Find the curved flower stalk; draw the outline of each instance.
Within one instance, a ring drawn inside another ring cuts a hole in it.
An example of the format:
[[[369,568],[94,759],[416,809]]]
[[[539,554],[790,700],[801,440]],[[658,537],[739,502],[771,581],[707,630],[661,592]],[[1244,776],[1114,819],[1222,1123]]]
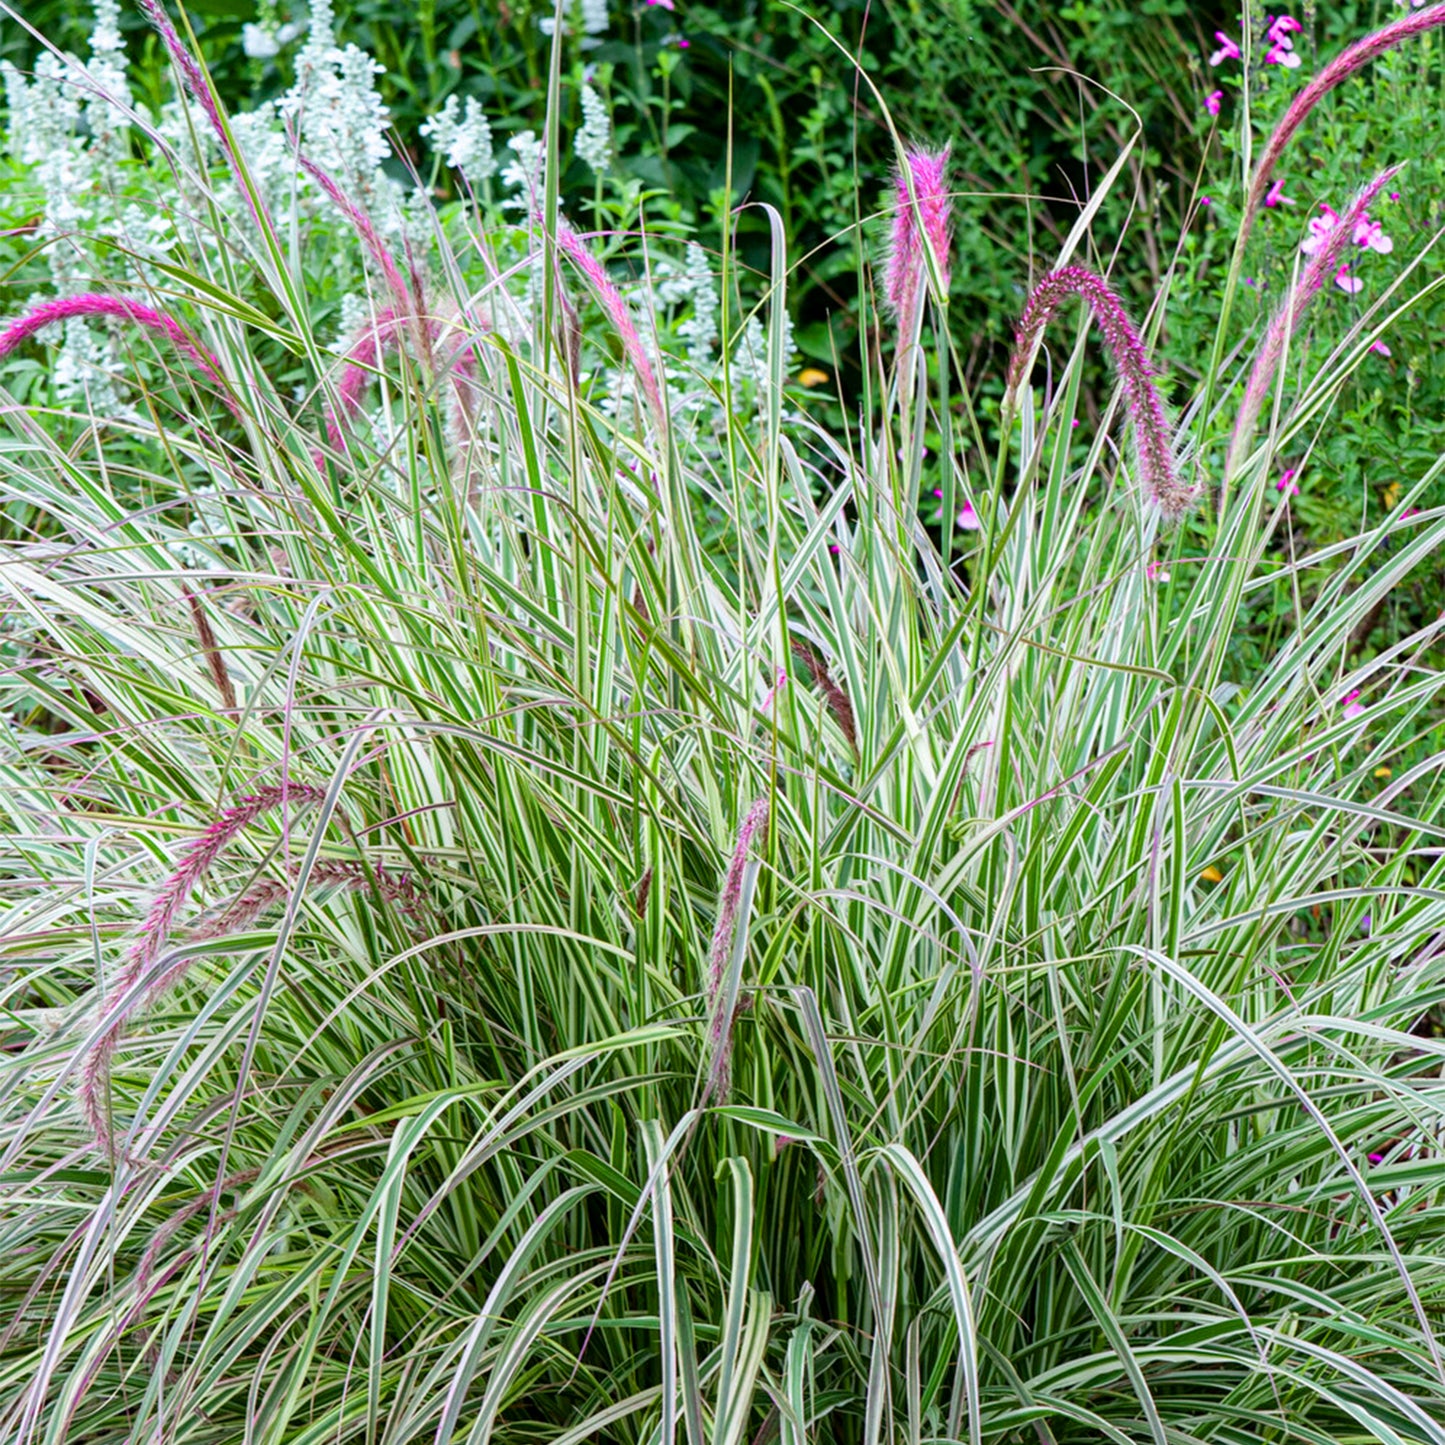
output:
[[[855,716],[850,700],[842,687],[830,674],[823,660],[813,648],[804,641],[795,639],[793,645],[794,652],[799,658],[833,714],[855,758],[859,756]]]
[[[0,335],[0,360],[46,326],[77,317],[108,316],[127,320],[166,337],[176,349],[202,371],[217,388],[223,402],[232,413],[239,417],[239,409],[222,376],[218,359],[194,341],[172,317],[140,303],[96,293],[86,293],[49,300],[9,325]]]
[[[733,854],[725,877],[721,901],[709,953],[708,1003],[710,1018],[710,1064],[704,1099],[725,1100],[729,1086],[733,1018],[731,1010],[727,1010],[723,987],[731,957],[737,925],[743,878],[749,851],[755,840],[766,831],[769,818],[769,801],[765,796],[754,801],[739,828]]]
[[[1399,173],[1399,165],[1383,171],[1361,191],[1329,230],[1319,237],[1308,262],[1270,324],[1248,379],[1224,464],[1226,478],[1232,477],[1251,439],[1288,339],[1297,329],[1310,302],[1331,277],[1337,276],[1341,255],[1353,241],[1358,227],[1364,223],[1367,210],[1384,187]]]
[[[1148,498],[1171,521],[1184,515],[1193,503],[1197,492],[1180,480],[1174,461],[1171,432],[1144,342],[1116,295],[1102,277],[1084,267],[1068,267],[1048,273],[1032,290],[1016,328],[1014,349],[1009,365],[1005,403],[1009,407],[1024,383],[1042,333],[1060,305],[1071,296],[1079,295],[1089,306],[1111,352],[1125,390],[1129,413],[1134,425],[1141,480]]]
[[[199,63],[180,37],[172,21],[160,0],[139,0],[139,9],[160,37],[186,88],[204,111],[217,137],[223,154],[234,163],[232,147],[212,90]]]
[[[394,259],[377,233],[369,216],[345,195],[341,188],[325,169],[298,152],[296,157],[300,166],[317,184],[323,192],[351,223],[367,251],[380,269],[400,308],[406,313],[419,314],[424,306],[419,278],[414,275],[414,286],[408,286]]]
[[[601,262],[588,248],[571,225],[559,217],[555,239],[558,247],[584,277],[621,339],[624,352],[660,425],[665,418],[665,409],[655,370],[640,337],[626,301]]]
[[[1270,187],[1270,180],[1274,167],[1296,131],[1323,97],[1363,66],[1411,37],[1445,24],[1445,3],[1437,3],[1405,15],[1351,45],[1327,63],[1296,95],[1261,152],[1244,210],[1238,246],[1241,250],[1254,218]]]
[[[326,797],[322,789],[286,781],[243,798],[222,813],[186,851],[178,867],[164,882],[102,1003],[99,1016],[103,1019],[116,1015],[86,1055],[81,1068],[79,1095],[81,1110],[99,1149],[113,1159],[117,1145],[109,1124],[104,1085],[105,1076],[123,1026],[131,1014],[147,1006],[179,980],[190,966],[190,958],[175,962],[157,978],[121,1013],[116,1012],[158,959],[182,906],[228,844],[255,819],[283,805],[289,808],[319,803]]]
[[[899,348],[910,344],[916,332],[927,269],[925,247],[933,256],[941,288],[940,305],[946,299],[951,277],[952,204],[945,181],[951,146],[947,145],[935,152],[913,147],[905,151],[904,164],[895,171],[895,213],[884,273],[884,300],[897,325]]]

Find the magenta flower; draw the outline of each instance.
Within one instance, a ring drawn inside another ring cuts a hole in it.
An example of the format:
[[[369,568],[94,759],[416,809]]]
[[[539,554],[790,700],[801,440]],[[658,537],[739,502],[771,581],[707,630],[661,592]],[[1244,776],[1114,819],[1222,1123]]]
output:
[[[1373,250],[1380,254],[1390,254],[1393,250],[1393,240],[1384,234],[1382,224],[1372,220],[1366,212],[1356,223],[1352,233],[1353,243],[1363,248]]]
[[[649,6],[657,6],[671,12],[675,10],[674,0],[645,0]]]
[[[1212,116],[1216,116],[1220,114],[1224,94],[1222,90],[1215,90],[1208,95],[1204,103],[1206,111]]]
[[[1288,497],[1300,495],[1300,488],[1296,480],[1297,469],[1290,468],[1285,470],[1276,483],[1276,490]]]
[[[1112,354],[1123,385],[1135,433],[1141,482],[1150,501],[1170,520],[1182,516],[1194,502],[1195,490],[1179,479],[1173,457],[1172,434],[1143,340],[1115,294],[1103,278],[1084,267],[1070,267],[1045,274],[1030,294],[1017,327],[1007,379],[1006,406],[1022,386],[1046,326],[1064,300],[1076,294],[1088,304]]]
[[[1389,347],[1381,340],[1376,340],[1370,348],[1370,351],[1387,357],[1391,357],[1392,353]]]
[[[1308,223],[1308,236],[1300,245],[1300,251],[1307,255],[1315,254],[1323,242],[1333,234],[1338,224],[1339,218],[1337,213],[1325,203],[1320,203],[1319,208],[1321,215],[1310,219]]]
[[[1288,15],[1282,15],[1269,23],[1267,29],[1267,36],[1273,44],[1291,45],[1289,38],[1290,34],[1300,32],[1303,28],[1301,22]]]
[[[1349,274],[1350,262],[1344,262],[1335,273],[1334,282],[1338,288],[1350,294],[1355,294],[1362,290],[1364,285],[1363,281]]]
[[[1242,53],[1237,43],[1221,31],[1215,31],[1215,37],[1220,43],[1220,48],[1210,55],[1208,63],[1212,66],[1217,66],[1227,60],[1242,60]]]
[[[1346,719],[1352,719],[1365,713],[1365,706],[1358,701],[1361,694],[1360,689],[1356,688],[1344,696],[1341,701],[1342,716]]]
[[[966,531],[975,531],[981,529],[982,522],[971,503],[965,500],[960,511],[957,515],[956,522],[958,529]]]
[[[1281,180],[1274,183],[1265,198],[1264,204],[1267,208],[1271,208],[1282,205],[1295,205],[1294,199],[1286,196],[1284,192],[1285,181]]]
[[[900,348],[911,344],[916,332],[927,271],[924,249],[925,244],[935,263],[941,288],[940,303],[945,302],[951,278],[952,205],[947,186],[947,166],[951,147],[947,145],[935,152],[912,147],[904,153],[904,165],[895,172],[895,214],[884,274],[884,298],[897,323]]]

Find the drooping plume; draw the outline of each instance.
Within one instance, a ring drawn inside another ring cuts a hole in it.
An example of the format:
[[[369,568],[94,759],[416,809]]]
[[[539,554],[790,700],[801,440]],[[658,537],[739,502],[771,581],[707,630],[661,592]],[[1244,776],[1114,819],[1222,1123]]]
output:
[[[708,1001],[711,1024],[710,1034],[711,1056],[706,1096],[722,1102],[727,1094],[730,1068],[732,1029],[731,1011],[725,1018],[724,983],[731,958],[737,926],[743,878],[749,852],[755,840],[767,829],[770,802],[764,796],[752,804],[738,831],[734,851],[727,870],[709,954]]]
[[[1226,458],[1225,477],[1231,477],[1249,445],[1287,342],[1297,330],[1307,306],[1339,268],[1340,257],[1353,240],[1372,202],[1402,168],[1390,167],[1368,184],[1319,240],[1306,265],[1271,322],[1248,379]]]
[[[1296,131],[1323,97],[1363,66],[1413,36],[1421,34],[1445,23],[1445,3],[1437,3],[1405,15],[1351,45],[1324,65],[1295,96],[1261,153],[1244,211],[1240,247],[1269,188],[1274,167]]]
[[[1193,503],[1195,491],[1179,479],[1173,456],[1172,435],[1143,339],[1105,280],[1087,268],[1074,266],[1054,271],[1044,276],[1031,292],[1017,326],[1007,381],[1007,394],[1011,399],[1025,382],[1042,333],[1063,301],[1077,294],[1088,304],[1109,348],[1124,387],[1129,414],[1134,425],[1141,482],[1149,498],[1169,520],[1182,516]]]
[[[951,274],[952,205],[947,186],[947,167],[950,149],[947,145],[935,152],[913,147],[905,151],[904,164],[895,171],[894,218],[884,273],[884,300],[897,325],[899,346],[910,344],[916,331],[924,288],[929,279],[927,252],[932,255],[940,285],[939,302],[946,300]]]
[[[79,1094],[81,1109],[100,1150],[113,1157],[116,1145],[108,1123],[104,1086],[105,1074],[125,1022],[131,1013],[145,1007],[176,983],[191,964],[188,958],[172,964],[120,1013],[115,1012],[158,959],[183,904],[229,843],[255,819],[278,807],[299,807],[322,802],[325,795],[322,789],[287,781],[244,798],[222,813],[185,852],[179,865],[160,888],[100,1008],[101,1018],[116,1015],[85,1057],[81,1070]]]
[[[624,352],[658,421],[666,415],[655,371],[637,329],[626,301],[600,261],[567,222],[558,218],[556,240],[558,247],[584,277],[621,339]]]
[[[197,366],[218,389],[223,402],[234,415],[239,415],[239,410],[222,377],[218,360],[192,339],[172,317],[140,303],[96,293],[84,293],[55,299],[42,304],[0,333],[0,360],[46,326],[76,317],[109,316],[127,320],[166,337],[176,350]]]

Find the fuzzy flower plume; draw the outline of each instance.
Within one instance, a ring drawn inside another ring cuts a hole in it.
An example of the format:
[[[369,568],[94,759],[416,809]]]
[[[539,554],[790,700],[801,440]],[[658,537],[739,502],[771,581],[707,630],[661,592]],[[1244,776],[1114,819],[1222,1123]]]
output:
[[[128,1015],[152,1002],[179,980],[191,963],[188,958],[174,963],[150,983],[143,993],[121,1012],[126,999],[157,962],[179,912],[198,883],[210,869],[228,844],[254,820],[280,806],[291,808],[320,803],[326,795],[318,788],[288,782],[266,788],[226,809],[185,852],[179,865],[160,888],[100,1008],[101,1018],[111,1020],[82,1063],[79,1091],[80,1106],[98,1147],[110,1158],[117,1152],[108,1117],[105,1083],[108,1066]]]
[[[127,320],[166,337],[178,351],[200,369],[218,389],[222,399],[233,414],[239,415],[238,408],[223,380],[217,359],[192,340],[173,318],[140,303],[98,293],[87,293],[58,298],[44,303],[0,332],[0,360],[46,326],[79,317],[106,316]]]
[[[665,415],[661,393],[655,372],[633,320],[626,301],[601,262],[589,249],[568,223],[559,218],[556,237],[557,245],[587,281],[620,337],[624,351],[658,421]]]
[[[722,896],[709,954],[708,1002],[711,1019],[711,1060],[706,1096],[722,1101],[728,1092],[732,1034],[732,1018],[722,1016],[725,1006],[724,983],[731,958],[737,925],[743,878],[750,849],[768,827],[769,803],[765,797],[755,801],[745,816],[737,834],[734,851],[725,877]]]
[[[161,0],[139,0],[139,9],[158,34],[182,78],[185,87],[205,112],[218,139],[223,154],[232,157],[231,146],[211,88],[199,63],[181,39]]]
[[[924,247],[932,254],[941,286],[940,303],[946,298],[951,278],[952,203],[947,189],[947,168],[950,150],[948,145],[935,152],[913,147],[905,151],[904,164],[895,174],[895,213],[884,273],[884,299],[897,324],[900,346],[909,345],[915,333],[928,270]]]
[[[1445,2],[1412,11],[1351,45],[1322,67],[1296,95],[1261,153],[1245,208],[1240,246],[1269,188],[1274,167],[1293,136],[1319,101],[1334,88],[1368,63],[1410,38],[1445,24]]]
[[[401,307],[408,312],[421,310],[422,297],[414,295],[367,214],[347,197],[330,174],[308,158],[298,155],[299,164],[332,202],[352,224],[364,246],[378,266]]]
[[[814,684],[822,695],[855,756],[859,756],[855,716],[849,699],[843,688],[830,674],[823,660],[813,648],[801,640],[794,640],[794,652],[802,662]]]
[[[1194,501],[1195,491],[1180,480],[1174,462],[1171,431],[1143,340],[1116,295],[1101,277],[1084,267],[1068,267],[1046,274],[1032,290],[1017,326],[1007,381],[1007,398],[1013,398],[1025,382],[1044,329],[1064,301],[1076,294],[1088,304],[1111,352],[1124,388],[1129,412],[1134,423],[1140,475],[1147,495],[1167,519],[1174,520],[1185,514]]]
[[[1369,183],[1335,221],[1331,229],[1318,237],[1307,264],[1271,322],[1245,388],[1226,459],[1225,477],[1232,476],[1252,438],[1259,416],[1289,338],[1296,331],[1311,300],[1339,270],[1340,257],[1351,244],[1373,201],[1401,168],[1397,166],[1387,169]]]

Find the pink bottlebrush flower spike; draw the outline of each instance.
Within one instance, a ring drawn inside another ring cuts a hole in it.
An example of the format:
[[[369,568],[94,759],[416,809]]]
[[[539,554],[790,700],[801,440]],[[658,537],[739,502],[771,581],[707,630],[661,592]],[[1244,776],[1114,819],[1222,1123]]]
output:
[[[1340,264],[1341,255],[1352,240],[1358,222],[1381,191],[1398,172],[1399,166],[1387,169],[1364,188],[1342,215],[1335,216],[1328,230],[1316,233],[1309,261],[1270,324],[1248,380],[1226,457],[1225,478],[1232,476],[1248,445],[1289,337],[1295,332],[1309,303],[1330,278],[1357,283]]]
[[[770,802],[764,796],[752,804],[739,829],[733,854],[726,873],[718,915],[709,952],[708,1002],[711,1021],[711,1059],[706,1095],[722,1102],[728,1090],[732,1027],[732,1018],[723,1016],[725,1005],[723,987],[732,953],[737,924],[743,877],[749,852],[755,840],[767,829]]]
[[[223,813],[188,847],[178,867],[163,884],[101,1005],[100,1017],[111,1022],[92,1046],[82,1063],[79,1092],[80,1106],[98,1147],[111,1158],[116,1154],[115,1139],[110,1127],[104,1084],[107,1069],[126,1019],[170,988],[190,966],[189,958],[172,964],[120,1013],[123,1002],[157,961],[182,906],[229,842],[255,819],[279,806],[295,807],[323,802],[324,791],[307,785],[285,782],[244,798]]]
[[[177,350],[199,368],[218,389],[224,403],[233,414],[239,416],[239,410],[222,377],[218,359],[194,342],[174,318],[140,303],[96,293],[86,293],[59,298],[42,304],[0,333],[0,359],[5,356],[46,326],[76,317],[109,316],[127,320],[166,337]]]
[[[933,257],[940,286],[939,303],[945,302],[951,279],[952,206],[947,186],[947,167],[951,148],[947,145],[935,152],[913,147],[904,152],[904,164],[895,174],[895,214],[884,274],[884,299],[897,324],[899,345],[908,346],[915,335],[927,270],[924,246]]]
[[[1140,475],[1147,496],[1169,520],[1180,518],[1194,502],[1195,490],[1180,480],[1174,462],[1171,429],[1154,380],[1145,344],[1117,297],[1104,279],[1086,268],[1074,266],[1047,273],[1032,290],[1017,326],[1014,349],[1008,370],[1006,404],[1010,403],[1025,381],[1043,331],[1061,304],[1071,296],[1078,295],[1089,305],[1109,347],[1125,391],[1129,413],[1134,424]]]
[[[1320,100],[1340,83],[1368,63],[1411,37],[1445,24],[1445,3],[1436,3],[1399,18],[1348,47],[1325,65],[1296,95],[1261,153],[1244,211],[1238,245],[1241,251],[1253,219],[1269,189],[1274,167],[1294,134]]]
[[[222,151],[228,158],[232,158],[231,145],[211,88],[198,61],[181,39],[161,0],[139,0],[139,9],[159,35],[174,64],[181,75],[186,89],[201,106],[218,138]]]
[[[657,420],[661,422],[666,414],[657,377],[625,300],[600,260],[588,248],[570,224],[558,218],[556,244],[589,283],[598,301],[621,338],[624,352],[638,379]]]

